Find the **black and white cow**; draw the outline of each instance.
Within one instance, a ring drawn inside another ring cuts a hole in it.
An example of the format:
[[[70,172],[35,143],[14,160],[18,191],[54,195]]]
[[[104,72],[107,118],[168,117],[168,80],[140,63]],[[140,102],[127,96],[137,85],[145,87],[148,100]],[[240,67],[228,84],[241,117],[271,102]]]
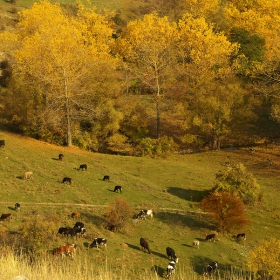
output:
[[[204,274],[206,276],[210,276],[215,272],[218,267],[218,265],[217,261],[214,261],[210,263],[206,268],[206,270]]]
[[[168,278],[173,274],[175,273],[175,265],[176,265],[175,261],[171,261],[168,265],[166,271],[166,278]]]
[[[205,241],[211,241],[215,242],[216,238],[216,234],[210,234],[206,236]]]
[[[140,214],[136,215],[137,218],[146,219],[146,217],[148,217],[153,218],[154,212],[153,214],[153,210],[147,210],[143,209],[138,213]]]
[[[144,251],[146,249],[147,250],[149,254],[151,254],[151,250],[150,250],[148,242],[143,238],[141,236],[140,241],[140,245]]]
[[[236,241],[241,240],[245,241],[246,239],[246,234],[244,233],[240,233],[236,235],[236,240],[238,240]]]
[[[84,237],[86,234],[86,228],[82,227],[83,228],[78,228],[74,229],[76,230],[76,236]]]
[[[83,170],[81,171],[86,170],[87,170],[87,164],[81,164],[78,170]]]
[[[104,175],[103,180],[104,181],[109,181],[110,179],[109,175]]]
[[[18,211],[20,208],[20,204],[19,203],[15,203],[15,208],[14,206],[15,211]]]
[[[0,140],[0,148],[5,148],[5,140]]]
[[[62,183],[65,183],[72,184],[72,178],[68,177],[64,177],[62,181]]]
[[[76,222],[73,228],[84,228],[84,223],[80,222]]]
[[[119,192],[119,190],[121,194],[122,192],[122,187],[120,186],[115,186],[114,191],[115,192]]]
[[[107,239],[103,238],[95,238],[90,246],[90,248],[97,247],[97,249],[100,245],[100,247],[103,246],[104,246],[107,251]]]
[[[172,259],[171,260],[176,262],[177,264],[178,262],[178,258],[175,253],[174,249],[173,249],[169,247],[167,247],[166,250],[166,252],[168,259]]]

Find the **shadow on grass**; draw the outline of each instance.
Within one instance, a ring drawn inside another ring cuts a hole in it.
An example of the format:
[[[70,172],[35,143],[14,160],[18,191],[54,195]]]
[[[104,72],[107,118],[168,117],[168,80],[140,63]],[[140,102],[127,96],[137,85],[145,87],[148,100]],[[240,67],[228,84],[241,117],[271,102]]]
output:
[[[163,268],[156,265],[152,267],[151,270],[152,271],[156,272],[158,276],[163,277],[164,277],[165,269],[163,269]]]
[[[178,213],[162,212],[158,212],[156,218],[157,216],[157,219],[168,224],[173,225],[177,225],[186,226],[195,229],[207,228],[211,229],[211,225],[206,221],[205,214],[199,213],[183,213],[185,214]],[[214,231],[214,226],[213,229]]]
[[[183,199],[190,201],[196,202],[200,202],[203,198],[209,194],[209,190],[197,191],[199,190],[186,189],[175,187],[169,187],[167,190],[167,192],[180,198]]]

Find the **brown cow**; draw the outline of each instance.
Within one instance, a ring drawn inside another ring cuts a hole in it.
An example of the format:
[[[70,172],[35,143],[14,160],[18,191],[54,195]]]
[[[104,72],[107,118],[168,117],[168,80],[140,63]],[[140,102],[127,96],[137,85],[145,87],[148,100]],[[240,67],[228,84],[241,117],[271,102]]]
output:
[[[25,172],[22,176],[22,178],[23,180],[28,179],[33,179],[33,172],[29,171],[30,172]]]
[[[76,211],[72,213],[71,216],[73,218],[80,218],[80,213]]]
[[[77,245],[75,244],[70,244],[72,245],[67,245],[59,247],[56,252],[55,255],[57,256],[61,255],[63,258],[66,254],[67,255],[73,258],[73,257],[75,254],[77,249]]]
[[[8,220],[9,222],[12,218],[12,214],[2,214],[0,218],[1,221]]]

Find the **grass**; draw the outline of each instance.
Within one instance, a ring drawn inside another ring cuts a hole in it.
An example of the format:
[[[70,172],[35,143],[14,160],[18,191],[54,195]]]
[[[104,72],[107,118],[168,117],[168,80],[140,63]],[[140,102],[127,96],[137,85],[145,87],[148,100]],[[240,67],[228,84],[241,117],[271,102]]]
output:
[[[194,279],[199,279],[204,267],[213,260],[218,261],[221,275],[233,268],[240,272],[247,270],[244,266],[248,253],[268,237],[279,237],[279,226],[277,222],[280,214],[280,201],[277,191],[279,184],[279,147],[256,147],[256,153],[250,153],[248,148],[218,151],[212,151],[194,154],[174,155],[166,159],[153,159],[101,154],[84,151],[74,147],[60,147],[32,139],[3,132],[0,132],[0,139],[6,139],[6,148],[0,150],[0,182],[1,186],[0,201],[0,212],[13,214],[14,218],[10,223],[2,222],[0,228],[10,234],[16,233],[23,222],[27,219],[36,219],[40,217],[48,217],[56,222],[57,229],[62,226],[73,226],[75,222],[69,215],[75,211],[81,212],[81,221],[85,223],[88,234],[86,239],[61,238],[54,235],[52,242],[48,243],[48,249],[51,250],[68,242],[76,242],[79,248],[76,262],[66,259],[62,261],[67,266],[71,262],[77,270],[83,269],[82,260],[86,258],[89,266],[105,262],[111,274],[125,273],[127,279],[145,279],[141,276],[151,272],[151,267],[156,267],[155,279],[161,277],[168,263],[165,253],[166,246],[172,247],[179,257],[178,272],[173,279],[184,279],[179,276],[186,270],[193,275]],[[251,222],[247,230],[248,240],[243,244],[236,243],[230,236],[219,235],[219,242],[204,242],[205,235],[213,232],[214,228],[199,207],[199,202],[209,189],[217,171],[225,167],[226,160],[233,164],[241,162],[255,175],[265,194],[263,206],[248,209],[248,215]],[[125,233],[112,233],[105,228],[104,214],[107,206],[117,198],[125,199],[136,215],[141,208],[151,208],[157,213],[153,219],[136,223],[131,219],[131,225]],[[104,237],[108,239],[108,251],[94,248],[89,250],[88,245],[96,237]],[[141,251],[139,244],[140,237],[147,238],[152,252],[151,256]],[[34,172],[34,180],[21,180],[22,173],[29,170]],[[73,185],[63,184],[61,179],[66,176],[73,177]],[[122,185],[123,194],[113,193],[114,185]],[[191,244],[194,239],[201,241],[200,249],[192,248]],[[12,209],[17,201],[23,206],[18,213]],[[77,167],[85,163],[89,166],[87,171],[78,171]],[[104,175],[110,175],[110,181],[102,181]],[[58,160],[58,153],[64,153],[63,161]],[[267,157],[274,161],[273,165],[267,164]]]

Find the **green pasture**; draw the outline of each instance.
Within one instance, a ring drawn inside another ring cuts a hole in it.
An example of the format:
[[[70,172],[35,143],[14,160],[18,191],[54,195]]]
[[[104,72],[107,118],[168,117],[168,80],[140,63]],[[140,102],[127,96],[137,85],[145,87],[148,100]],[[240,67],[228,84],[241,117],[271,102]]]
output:
[[[52,218],[57,223],[57,229],[62,226],[73,226],[75,222],[69,215],[74,211],[79,211],[86,226],[88,235],[85,239],[67,239],[55,236],[52,242],[48,244],[50,250],[67,242],[79,244],[78,258],[86,257],[96,263],[105,261],[115,273],[125,272],[132,279],[141,270],[149,272],[152,266],[157,268],[156,274],[161,277],[168,263],[165,253],[166,246],[174,248],[179,258],[178,271],[187,267],[200,276],[204,267],[212,260],[218,261],[221,273],[233,266],[238,270],[244,270],[247,256],[252,249],[261,244],[262,240],[272,237],[278,238],[280,230],[278,220],[280,214],[279,179],[279,147],[275,145],[268,147],[256,147],[256,153],[250,153],[248,148],[205,152],[189,154],[177,154],[164,159],[156,159],[92,153],[73,147],[61,147],[0,131],[0,139],[6,140],[6,147],[0,150],[0,212],[13,214],[14,218],[10,223],[2,222],[0,226],[14,233],[27,218],[35,219],[43,216]],[[246,231],[249,239],[244,243],[237,243],[229,236],[219,234],[219,242],[204,242],[205,235],[214,231],[214,227],[208,220],[208,216],[199,209],[199,203],[211,187],[216,173],[224,168],[227,161],[233,164],[241,162],[255,175],[265,196],[263,204],[248,208],[248,216],[251,222]],[[155,219],[137,222],[131,218],[131,226],[123,233],[113,233],[106,229],[105,212],[107,206],[117,198],[123,198],[130,206],[136,215],[141,208],[151,208],[156,212]],[[94,237],[104,237],[108,239],[108,251],[88,247]],[[152,251],[151,255],[141,251],[139,244],[140,237],[147,238]],[[22,174],[26,171],[34,171],[34,180],[22,180]],[[113,193],[114,185],[122,185],[123,194]],[[62,184],[62,179],[67,176],[73,179],[72,185]],[[191,244],[194,239],[200,240],[200,249],[193,248]],[[85,163],[89,166],[87,171],[77,171],[78,166]],[[22,205],[20,212],[15,212],[13,208],[16,201]],[[110,175],[110,181],[102,181],[104,175]],[[63,161],[58,160],[58,153],[64,153]],[[273,161],[273,165],[267,164],[267,157]]]

